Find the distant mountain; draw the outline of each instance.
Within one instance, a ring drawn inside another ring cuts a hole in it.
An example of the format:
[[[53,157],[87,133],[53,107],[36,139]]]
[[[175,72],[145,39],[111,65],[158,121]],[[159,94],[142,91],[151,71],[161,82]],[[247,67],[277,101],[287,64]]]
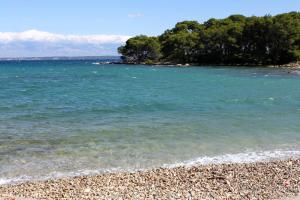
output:
[[[67,57],[61,56],[63,57],[26,57],[8,58],[0,58],[0,61],[11,61],[9,60],[16,61],[34,61],[51,60],[95,60],[112,61],[119,61],[121,60],[120,56],[81,56],[71,57]]]

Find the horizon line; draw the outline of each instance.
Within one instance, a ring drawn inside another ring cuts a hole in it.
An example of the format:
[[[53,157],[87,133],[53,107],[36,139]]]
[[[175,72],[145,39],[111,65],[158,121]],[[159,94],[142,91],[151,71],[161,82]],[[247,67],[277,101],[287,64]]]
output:
[[[46,60],[47,59],[53,59],[51,60],[60,59],[73,59],[78,58],[76,59],[93,58],[95,59],[100,58],[119,58],[122,56],[118,55],[102,55],[98,56],[27,56],[17,57],[19,56],[13,57],[0,57],[0,61],[11,60],[27,60],[42,59]]]

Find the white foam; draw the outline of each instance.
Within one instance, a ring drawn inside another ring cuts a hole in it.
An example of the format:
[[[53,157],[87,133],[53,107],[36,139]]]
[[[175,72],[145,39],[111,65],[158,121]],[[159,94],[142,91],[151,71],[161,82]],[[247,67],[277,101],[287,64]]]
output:
[[[161,167],[167,168],[171,168],[183,166],[188,167],[200,165],[218,164],[231,163],[250,163],[262,161],[278,160],[282,160],[292,158],[300,158],[300,151],[296,150],[292,151],[293,150],[275,150],[273,151],[248,152],[233,154],[227,154],[215,156],[205,156],[185,161],[172,164],[165,164]],[[55,172],[43,177],[23,176],[11,178],[0,178],[0,185],[9,184],[13,184],[18,183],[35,180],[38,181],[68,177],[81,176],[94,175],[106,173],[119,172],[130,172],[143,171],[148,169],[134,169],[114,168],[109,169],[99,169],[93,170],[87,169],[79,170],[72,172]]]
[[[300,75],[300,70],[296,70],[291,73],[293,73],[299,75]]]
[[[10,184],[24,182],[28,181],[33,180],[32,177],[24,176],[19,176],[21,177],[9,178],[0,178],[0,185]]]
[[[22,176],[10,178],[0,178],[0,185],[14,184],[19,183],[23,183],[29,181],[42,181],[52,179],[56,179],[69,177],[84,176],[102,174],[106,173],[119,172],[126,172],[131,171],[130,169],[112,168],[110,169],[102,169],[94,170],[86,169],[70,172],[54,172],[49,174],[49,175],[37,177],[38,176]]]
[[[280,150],[276,150],[274,151],[267,151],[253,152],[249,152],[233,154],[227,154],[216,156],[209,157],[207,156],[201,157],[194,159],[186,161],[173,164],[167,164],[162,167],[165,167],[170,168],[182,166],[186,166],[205,165],[214,164],[235,163],[250,163],[262,161],[279,160],[293,158],[300,158],[300,151]]]

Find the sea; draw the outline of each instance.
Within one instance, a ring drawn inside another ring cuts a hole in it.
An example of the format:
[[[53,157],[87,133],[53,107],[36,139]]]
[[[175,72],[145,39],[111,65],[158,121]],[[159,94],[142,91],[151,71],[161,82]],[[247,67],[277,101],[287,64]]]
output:
[[[153,66],[110,64],[101,61],[85,59],[49,60],[0,60],[0,184],[8,184],[31,180],[42,180],[55,178],[116,172],[144,170],[163,167],[189,166],[203,164],[236,163],[264,161],[300,157],[300,71],[280,68],[203,66],[199,67]]]

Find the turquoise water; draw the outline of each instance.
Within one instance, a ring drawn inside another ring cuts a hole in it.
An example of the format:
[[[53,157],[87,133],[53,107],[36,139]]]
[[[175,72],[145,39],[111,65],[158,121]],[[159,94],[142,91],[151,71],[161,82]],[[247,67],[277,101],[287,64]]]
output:
[[[110,171],[143,169],[180,164],[197,163],[216,163],[224,161],[246,161],[300,155],[300,77],[299,72],[281,69],[208,67],[155,67],[120,65],[94,65],[92,61],[10,61],[0,63],[0,183],[7,183],[13,181],[105,172]]]

